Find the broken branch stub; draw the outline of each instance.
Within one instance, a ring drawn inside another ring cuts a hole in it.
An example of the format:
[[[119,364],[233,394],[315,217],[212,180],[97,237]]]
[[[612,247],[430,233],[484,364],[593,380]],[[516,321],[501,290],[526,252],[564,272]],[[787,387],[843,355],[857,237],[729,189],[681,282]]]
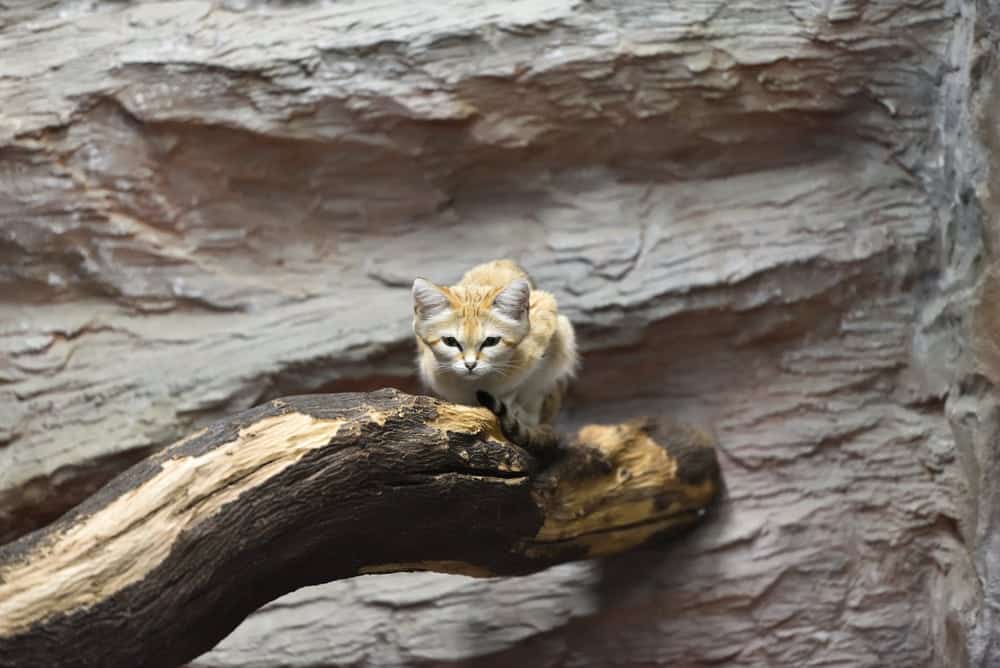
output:
[[[693,526],[718,495],[719,473],[710,440],[698,431],[646,421],[581,428],[563,459],[542,470],[530,455],[503,438],[493,415],[485,409],[454,405],[389,389],[372,393],[302,396],[275,400],[204,429],[137,464],[51,526],[0,548],[0,666],[30,665],[176,666],[210,649],[256,608],[298,587],[369,573],[424,570],[480,576],[524,574],[561,562],[622,552]],[[599,471],[584,464],[595,449],[607,465]]]

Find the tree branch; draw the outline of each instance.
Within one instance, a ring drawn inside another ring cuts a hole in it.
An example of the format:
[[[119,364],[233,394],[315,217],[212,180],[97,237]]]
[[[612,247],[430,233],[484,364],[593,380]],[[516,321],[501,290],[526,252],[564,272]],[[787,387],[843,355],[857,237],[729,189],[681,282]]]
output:
[[[546,468],[502,436],[491,412],[384,389],[376,393],[303,396],[279,399],[210,426],[137,464],[53,525],[0,549],[0,666],[175,666],[211,648],[256,608],[298,587],[369,573],[426,570],[481,576],[524,574],[561,562],[615,553],[649,543],[694,525],[714,500],[719,488],[718,467],[708,438],[695,430],[645,421],[581,428],[564,458]],[[595,448],[611,466],[600,472],[586,464]]]

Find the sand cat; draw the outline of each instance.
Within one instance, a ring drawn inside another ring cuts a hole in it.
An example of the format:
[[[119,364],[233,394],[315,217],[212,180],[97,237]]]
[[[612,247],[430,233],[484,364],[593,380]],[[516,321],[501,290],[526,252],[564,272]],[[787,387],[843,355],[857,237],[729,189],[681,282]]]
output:
[[[504,402],[515,418],[529,426],[550,423],[558,410],[562,395],[579,364],[573,327],[566,317],[558,314],[556,300],[551,294],[534,288],[528,275],[512,260],[498,260],[474,267],[453,287],[437,286],[421,278],[414,280],[412,291],[414,307],[413,329],[417,339],[420,376],[429,388],[443,399],[456,403],[478,406],[477,391],[484,391]]]

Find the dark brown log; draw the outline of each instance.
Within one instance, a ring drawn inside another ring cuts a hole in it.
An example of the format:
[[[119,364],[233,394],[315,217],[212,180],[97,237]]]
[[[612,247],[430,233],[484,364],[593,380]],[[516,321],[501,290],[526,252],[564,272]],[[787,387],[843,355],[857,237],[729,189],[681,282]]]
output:
[[[480,576],[524,574],[561,562],[616,553],[653,542],[696,525],[720,490],[717,463],[708,437],[695,430],[643,420],[617,425],[583,427],[561,460],[543,469],[531,456],[502,437],[492,414],[484,409],[452,405],[388,389],[372,393],[301,396],[275,400],[208,427],[133,466],[55,524],[0,549],[0,666],[176,666],[211,648],[256,608],[290,591],[308,585],[370,573],[425,570]],[[596,448],[610,465],[607,471],[581,465]]]

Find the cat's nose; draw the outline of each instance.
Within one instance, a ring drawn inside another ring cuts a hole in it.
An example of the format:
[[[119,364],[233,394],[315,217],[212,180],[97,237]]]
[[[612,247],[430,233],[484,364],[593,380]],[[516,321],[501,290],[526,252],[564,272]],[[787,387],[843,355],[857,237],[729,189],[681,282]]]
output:
[[[471,370],[475,368],[477,364],[477,360],[468,361],[470,360],[465,360],[464,363],[467,369],[471,371]]]

